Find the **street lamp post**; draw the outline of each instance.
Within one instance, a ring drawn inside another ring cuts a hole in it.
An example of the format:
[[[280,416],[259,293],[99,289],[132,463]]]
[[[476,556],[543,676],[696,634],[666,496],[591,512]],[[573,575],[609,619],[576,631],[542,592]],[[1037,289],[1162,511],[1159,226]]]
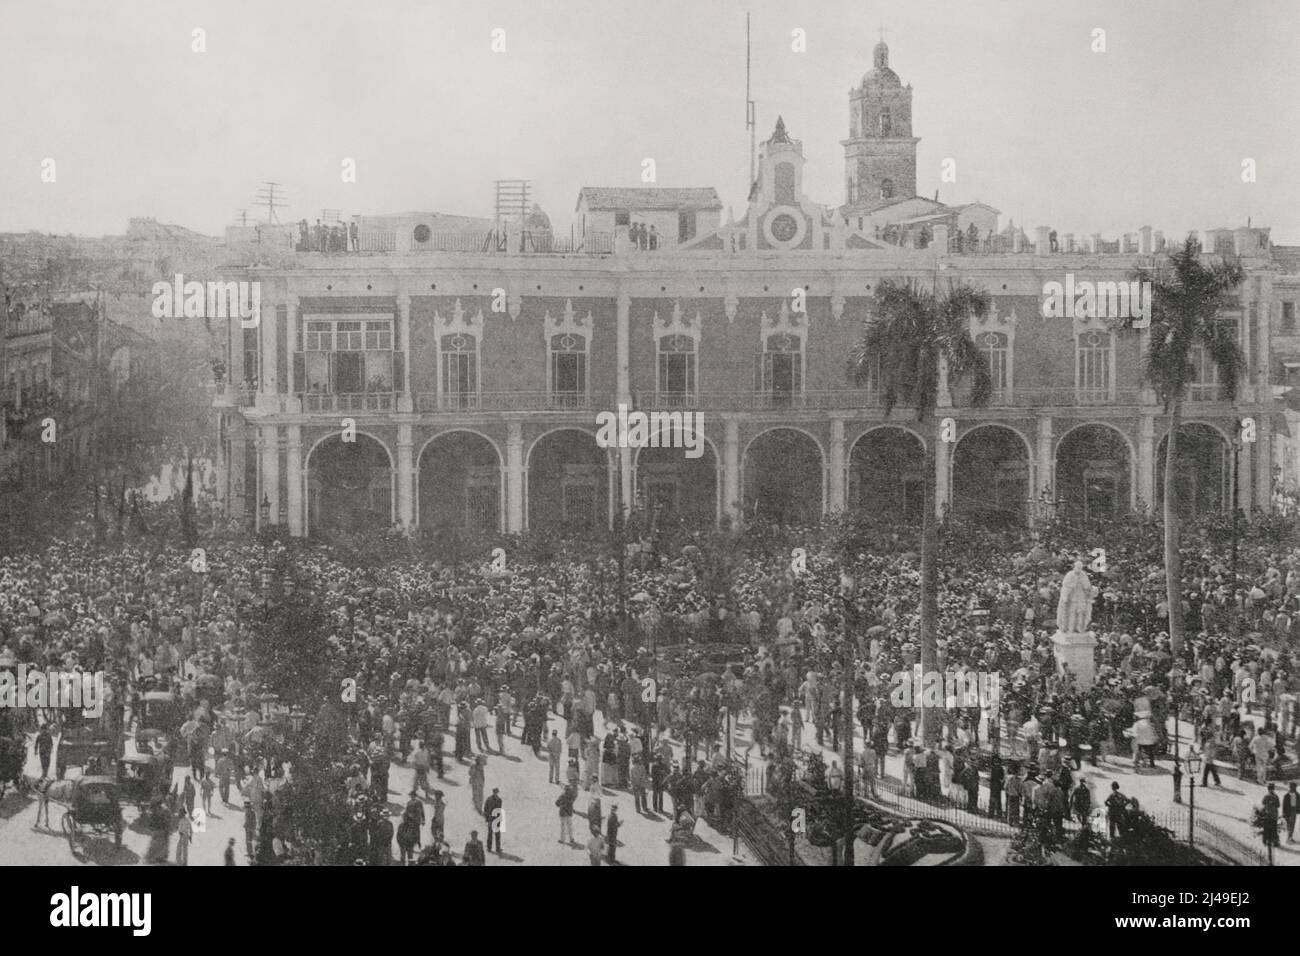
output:
[[[1189,845],[1194,845],[1194,813],[1195,809],[1194,802],[1195,776],[1201,767],[1202,759],[1200,755],[1190,750],[1187,757],[1188,777],[1189,809],[1188,838]]]

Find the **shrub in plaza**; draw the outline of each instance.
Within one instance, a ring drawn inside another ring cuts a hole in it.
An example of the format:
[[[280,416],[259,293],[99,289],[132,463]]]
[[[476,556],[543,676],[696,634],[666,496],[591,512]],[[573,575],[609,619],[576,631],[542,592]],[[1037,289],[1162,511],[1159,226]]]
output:
[[[1028,866],[1045,866],[1050,865],[1048,853],[1042,842],[1037,828],[1032,825],[1026,825],[1021,827],[1017,834],[1013,837],[1008,859],[1013,865]]]
[[[1179,841],[1170,830],[1158,824],[1146,813],[1140,810],[1130,810],[1124,814],[1125,825],[1118,835],[1107,843],[1105,855],[1107,865],[1130,866],[1208,866],[1210,862],[1193,847]]]

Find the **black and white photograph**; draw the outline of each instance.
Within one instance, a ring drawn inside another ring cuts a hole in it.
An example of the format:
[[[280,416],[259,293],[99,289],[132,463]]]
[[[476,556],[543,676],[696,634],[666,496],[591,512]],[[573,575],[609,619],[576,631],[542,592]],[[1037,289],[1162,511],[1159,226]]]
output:
[[[722,0],[378,0],[372,3],[3,0],[0,178],[0,865],[72,868],[157,867],[1187,867],[1212,876],[1165,886],[1131,869],[1133,918],[1169,919],[1167,902],[1199,907],[1180,927],[1250,927],[1253,910],[1229,868],[1300,865],[1300,342],[1299,7],[1290,1],[1090,3]],[[88,926],[71,875],[50,923]],[[889,883],[925,893],[926,876],[902,873]]]

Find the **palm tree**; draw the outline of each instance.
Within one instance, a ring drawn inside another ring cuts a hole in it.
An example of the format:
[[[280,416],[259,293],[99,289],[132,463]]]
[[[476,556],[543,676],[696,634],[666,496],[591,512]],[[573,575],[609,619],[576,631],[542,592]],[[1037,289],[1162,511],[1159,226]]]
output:
[[[857,383],[879,388],[887,418],[900,401],[913,406],[927,438],[925,453],[921,562],[920,643],[923,675],[937,671],[936,648],[938,605],[937,572],[937,533],[933,488],[937,435],[935,410],[938,401],[942,366],[946,364],[949,383],[956,384],[968,375],[972,378],[971,406],[986,405],[993,387],[985,359],[968,332],[970,317],[984,318],[990,307],[989,294],[966,283],[951,283],[943,294],[932,287],[928,290],[914,280],[888,279],[877,284],[871,318],[866,321],[862,338],[850,354],[850,375]],[[928,720],[924,707],[920,708],[921,739],[928,745],[938,741],[939,721]]]
[[[1232,292],[1245,276],[1238,261],[1224,259],[1214,263],[1202,262],[1196,241],[1190,234],[1184,244],[1156,267],[1135,269],[1132,278],[1152,284],[1149,341],[1144,359],[1144,378],[1152,385],[1168,418],[1163,494],[1164,542],[1169,635],[1173,654],[1179,654],[1183,644],[1179,521],[1174,505],[1175,443],[1187,386],[1196,380],[1197,370],[1192,360],[1192,349],[1200,347],[1217,370],[1222,399],[1234,400],[1238,380],[1245,370],[1245,358],[1237,340],[1237,329],[1218,320],[1220,311],[1233,302]],[[1121,321],[1122,327],[1133,328],[1132,318]]]

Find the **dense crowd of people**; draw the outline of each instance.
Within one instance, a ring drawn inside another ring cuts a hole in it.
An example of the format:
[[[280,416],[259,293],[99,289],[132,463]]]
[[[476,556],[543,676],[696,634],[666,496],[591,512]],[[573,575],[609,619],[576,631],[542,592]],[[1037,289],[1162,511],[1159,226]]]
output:
[[[1180,714],[1204,759],[1206,782],[1227,765],[1264,783],[1287,760],[1297,732],[1291,644],[1300,620],[1300,562],[1287,521],[1260,518],[1240,541],[1236,569],[1223,560],[1223,521],[1201,521],[1184,534],[1184,649],[1175,656],[1169,643],[1158,524],[1140,521],[1079,529],[1060,522],[1029,533],[952,526],[941,536],[938,669],[1001,674],[999,701],[946,701],[938,746],[924,746],[915,709],[891,701],[892,676],[919,664],[918,529],[841,522],[803,529],[754,525],[741,532],[658,534],[618,552],[577,540],[512,541],[507,571],[485,558],[452,566],[391,533],[337,547],[218,533],[205,540],[206,571],[194,571],[189,554],[142,539],[95,544],[80,539],[0,559],[0,663],[106,671],[120,725],[137,724],[142,693],[171,688],[192,723],[179,763],[191,768],[181,804],[216,781],[224,803],[232,785],[248,800],[247,856],[259,862],[329,859],[387,860],[394,835],[405,860],[451,861],[432,771],[442,777],[448,754],[468,768],[472,800],[492,838],[483,760],[515,733],[547,762],[561,818],[587,792],[589,827],[599,831],[601,784],[628,790],[638,810],[671,801],[671,834],[680,846],[702,814],[724,815],[737,795],[728,728],[747,724],[758,758],[815,741],[835,747],[850,727],[864,737],[857,777],[870,792],[890,751],[904,753],[904,788],[924,800],[950,800],[1013,820],[1036,806],[1047,821],[1086,811],[1101,800],[1080,790],[1070,770],[1125,754],[1149,764],[1169,751],[1167,716]],[[277,798],[299,757],[291,736],[265,732],[265,676],[254,672],[249,646],[273,576],[287,574],[321,611],[329,672],[356,678],[357,707],[345,716],[339,785],[352,802],[354,827],[333,845],[305,845],[289,798]],[[1059,581],[1072,562],[1103,547],[1104,565],[1094,562],[1097,681],[1086,690],[1054,667],[1051,648]],[[417,792],[395,828],[386,809],[391,761],[415,768]],[[849,715],[839,690],[847,681],[855,688]],[[806,548],[806,564],[791,570],[793,547]],[[603,854],[618,845],[603,831]]]

